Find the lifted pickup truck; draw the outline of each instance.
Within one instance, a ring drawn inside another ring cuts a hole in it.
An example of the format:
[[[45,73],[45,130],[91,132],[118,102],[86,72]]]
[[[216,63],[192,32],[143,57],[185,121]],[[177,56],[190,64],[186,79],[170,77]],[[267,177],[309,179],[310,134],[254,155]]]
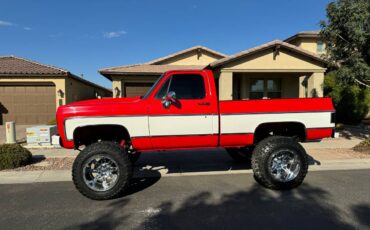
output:
[[[194,71],[170,71],[163,74],[144,97],[87,100],[59,107],[57,114],[57,122],[63,148],[78,148],[85,146],[74,161],[72,173],[75,186],[84,195],[92,199],[108,199],[116,196],[127,187],[133,171],[133,165],[143,151],[209,148],[225,148],[231,157],[238,161],[251,160],[253,170],[256,180],[265,187],[272,189],[291,189],[301,184],[305,177],[308,167],[307,153],[298,142],[316,140],[333,136],[335,111],[330,98],[280,99],[225,101],[218,100],[213,73],[209,70]]]

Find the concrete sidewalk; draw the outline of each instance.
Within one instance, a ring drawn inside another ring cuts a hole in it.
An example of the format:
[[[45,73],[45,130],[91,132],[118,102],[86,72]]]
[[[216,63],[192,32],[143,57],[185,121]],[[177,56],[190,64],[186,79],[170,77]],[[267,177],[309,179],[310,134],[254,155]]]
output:
[[[70,170],[47,170],[41,171],[12,171],[0,172],[0,178],[2,178],[0,184],[18,184],[27,183],[50,182],[72,181]],[[187,172],[180,169],[176,171],[171,170],[171,171],[164,167],[142,166],[144,167],[135,167],[134,178],[151,177],[167,177],[190,176],[213,175],[249,174],[253,174],[252,169],[230,169],[215,171],[203,171],[201,170],[197,171],[194,169]],[[370,158],[368,159],[338,160],[334,161],[324,161],[319,164],[321,165],[313,165],[309,167],[309,171],[322,171],[345,170],[351,170],[370,169]]]

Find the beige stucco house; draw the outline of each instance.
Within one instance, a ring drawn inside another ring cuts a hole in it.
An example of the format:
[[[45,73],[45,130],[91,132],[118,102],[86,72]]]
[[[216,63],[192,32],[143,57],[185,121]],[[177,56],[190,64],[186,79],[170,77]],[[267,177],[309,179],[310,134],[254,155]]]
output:
[[[191,69],[213,69],[219,91],[220,100],[266,98],[323,97],[323,85],[325,69],[325,62],[320,56],[324,51],[324,47],[319,39],[318,32],[312,32],[301,32],[283,41],[277,40],[229,56],[202,46],[196,46],[158,59],[142,64],[137,64],[101,69],[100,73],[112,81],[113,97],[125,97],[143,95],[163,72],[168,70]]]
[[[99,97],[112,97],[111,91],[75,75],[66,70],[52,66],[42,64],[19,57],[9,56],[0,57],[0,125],[7,121],[16,121],[17,124],[43,124],[47,123],[55,118],[55,113],[58,106],[81,100]]]

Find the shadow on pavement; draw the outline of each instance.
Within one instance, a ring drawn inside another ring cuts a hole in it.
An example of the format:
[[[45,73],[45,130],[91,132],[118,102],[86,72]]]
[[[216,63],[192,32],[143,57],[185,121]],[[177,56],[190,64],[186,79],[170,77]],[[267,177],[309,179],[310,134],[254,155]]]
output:
[[[370,204],[360,204],[362,205],[357,205],[352,208],[353,212],[360,223],[369,228],[370,228]]]
[[[148,226],[152,229],[256,229],[333,229],[354,229],[351,225],[342,220],[336,208],[324,202],[328,198],[329,194],[322,189],[305,185],[296,190],[279,192],[271,192],[257,185],[245,192],[239,192],[225,195],[217,200],[208,192],[204,192],[189,198],[177,209],[172,202],[165,202],[156,208],[161,210],[158,214],[151,217],[141,224],[137,229],[142,229]]]
[[[307,185],[303,185],[297,189],[289,191],[271,191],[263,188],[255,184],[251,189],[224,195],[220,197],[214,195],[210,192],[202,192],[188,198],[179,204],[175,200],[163,202],[152,210],[157,210],[138,219],[138,223],[132,220],[134,214],[124,207],[129,203],[129,200],[124,198],[113,202],[108,206],[105,213],[95,219],[77,226],[72,226],[71,229],[133,229],[133,221],[136,229],[248,229],[355,229],[359,227],[347,222],[342,219],[343,212],[328,202],[331,194],[320,188]],[[369,225],[368,219],[369,207],[366,206],[355,207],[354,211],[363,222],[364,225]]]
[[[197,150],[175,151],[153,152],[143,153],[140,159],[136,164],[136,167],[143,176],[157,176],[159,171],[163,171],[167,174],[176,173],[182,173],[211,172],[226,171],[247,170],[251,170],[251,163],[249,162],[243,163],[234,161],[226,152],[224,149],[208,149],[206,150]],[[321,163],[309,155],[309,165],[320,165]]]

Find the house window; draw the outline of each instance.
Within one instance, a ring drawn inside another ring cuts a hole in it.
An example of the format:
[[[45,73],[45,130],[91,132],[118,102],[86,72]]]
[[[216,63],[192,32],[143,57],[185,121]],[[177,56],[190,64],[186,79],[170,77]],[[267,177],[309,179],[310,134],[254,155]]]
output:
[[[250,89],[250,93],[249,98],[252,99],[273,98],[281,98],[282,93],[281,92],[281,79],[253,79],[251,80]]]
[[[252,99],[262,99],[264,96],[264,80],[258,79],[252,79],[251,82],[250,94],[249,98]]]
[[[317,44],[317,53],[323,53],[325,51],[324,44],[322,41],[318,41]]]
[[[267,80],[267,97],[270,98],[281,98],[281,79],[270,79],[272,80]]]

